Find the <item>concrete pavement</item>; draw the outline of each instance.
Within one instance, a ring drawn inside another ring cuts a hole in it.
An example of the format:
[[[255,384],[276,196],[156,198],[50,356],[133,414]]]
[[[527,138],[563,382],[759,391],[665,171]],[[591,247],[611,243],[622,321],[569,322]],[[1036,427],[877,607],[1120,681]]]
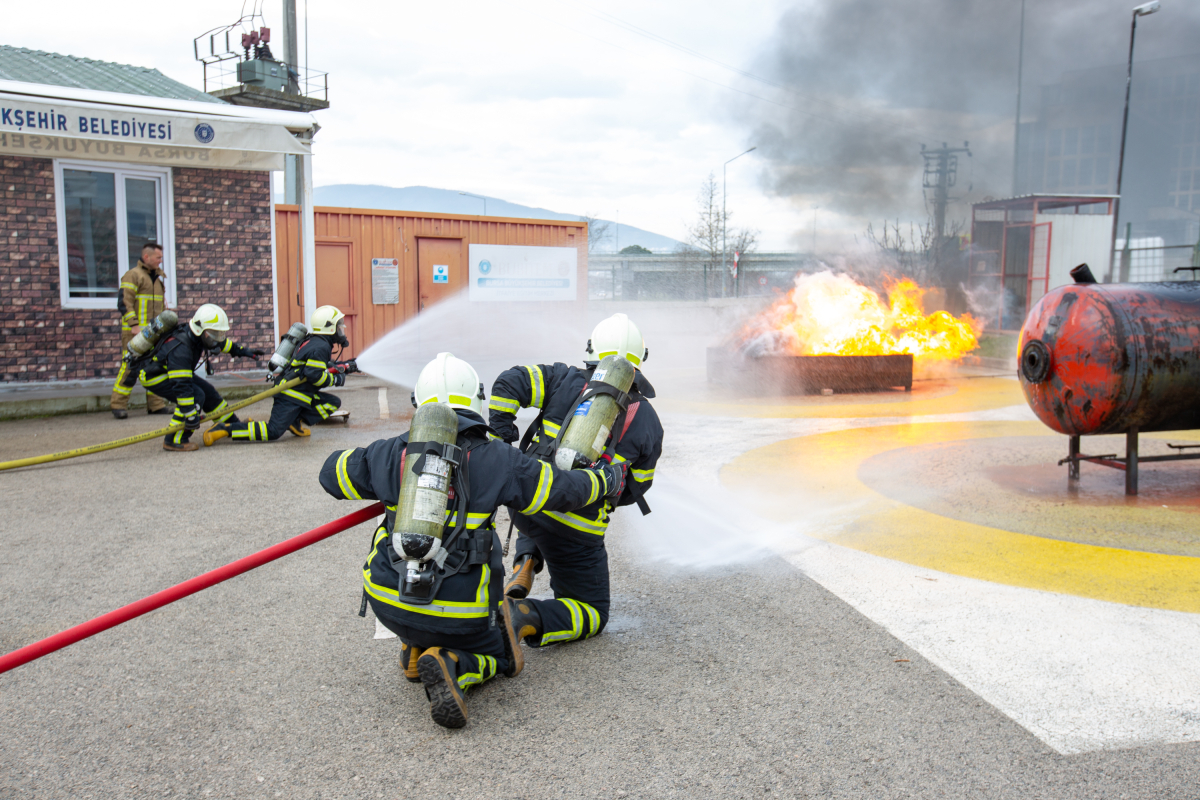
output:
[[[1089,612],[1097,642],[1132,630],[1124,613],[1173,615],[1183,630],[1198,616],[989,581],[931,568],[835,541],[861,518],[861,501],[895,504],[871,512],[944,514],[899,502],[864,484],[836,432],[878,428],[880,453],[890,452],[885,431],[912,415],[924,421],[1020,424],[1019,407],[953,382],[921,388],[933,406],[863,412],[848,406],[879,406],[879,398],[812,398],[767,414],[671,406],[671,380],[659,383],[668,442],[647,519],[622,511],[609,533],[614,595],[611,626],[596,640],[527,653],[526,671],[516,680],[498,679],[468,696],[472,721],[460,732],[432,724],[422,691],[398,675],[396,639],[374,639],[374,620],[355,617],[361,592],[357,577],[370,533],[368,524],[0,677],[5,744],[0,750],[0,797],[631,797],[1040,798],[1195,797],[1200,783],[1200,745],[1160,738],[1055,739],[1060,713],[1040,729],[1000,688],[1029,681],[1043,661],[1005,665],[1002,646],[980,649],[990,625],[1024,608],[1058,635]],[[390,418],[381,421],[378,384],[357,378],[341,393],[352,414],[350,427],[318,426],[311,437],[261,445],[220,444],[191,454],[163,453],[156,442],[1,474],[6,507],[0,527],[0,648],[11,650],[349,512],[361,504],[333,501],[315,483],[320,464],[329,453],[403,431],[407,390],[388,391]],[[0,461],[59,450],[155,428],[157,418],[81,415],[0,425]],[[757,450],[833,436],[802,453],[818,468],[827,457],[847,479],[847,496],[832,502],[794,482],[790,518],[763,496],[782,464]],[[1072,683],[1067,673],[1039,685],[1047,707],[1075,708],[1079,695],[1052,695]],[[1119,672],[1133,699],[1159,696],[1136,670]],[[981,633],[963,649],[948,640],[972,629]],[[1010,652],[1010,663],[1027,659],[1029,649]]]

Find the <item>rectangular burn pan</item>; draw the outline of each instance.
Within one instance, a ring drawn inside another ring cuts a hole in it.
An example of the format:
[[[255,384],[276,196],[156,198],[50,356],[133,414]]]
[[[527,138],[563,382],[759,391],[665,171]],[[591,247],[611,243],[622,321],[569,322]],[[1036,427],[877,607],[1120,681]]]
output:
[[[815,394],[827,389],[837,392],[856,392],[879,391],[901,387],[911,392],[913,377],[913,356],[909,354],[866,356],[819,355],[815,356],[747,356],[736,350],[711,346],[707,351],[707,382],[754,394]]]

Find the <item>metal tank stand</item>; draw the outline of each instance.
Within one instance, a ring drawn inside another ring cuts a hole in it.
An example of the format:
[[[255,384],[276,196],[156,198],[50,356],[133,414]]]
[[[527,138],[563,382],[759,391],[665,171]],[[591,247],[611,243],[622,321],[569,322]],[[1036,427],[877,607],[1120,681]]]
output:
[[[1125,471],[1125,495],[1130,496],[1138,496],[1139,474],[1139,464],[1149,462],[1179,461],[1200,459],[1200,453],[1193,454],[1179,453],[1166,455],[1140,456],[1139,451],[1138,428],[1135,426],[1126,431],[1126,456],[1120,459],[1116,454],[1094,455],[1085,455],[1080,452],[1080,436],[1069,436],[1069,456],[1059,461],[1058,465],[1068,464],[1068,477],[1070,481],[1080,481],[1080,463],[1085,461]],[[1176,445],[1167,443],[1169,448],[1179,451],[1200,448],[1200,444],[1192,445]]]

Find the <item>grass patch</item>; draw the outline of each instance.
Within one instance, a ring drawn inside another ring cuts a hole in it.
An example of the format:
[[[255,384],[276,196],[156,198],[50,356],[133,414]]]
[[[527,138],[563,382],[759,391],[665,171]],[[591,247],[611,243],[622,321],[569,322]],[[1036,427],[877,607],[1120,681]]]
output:
[[[984,333],[979,340],[979,347],[970,354],[982,357],[995,358],[1015,358],[1018,334]]]

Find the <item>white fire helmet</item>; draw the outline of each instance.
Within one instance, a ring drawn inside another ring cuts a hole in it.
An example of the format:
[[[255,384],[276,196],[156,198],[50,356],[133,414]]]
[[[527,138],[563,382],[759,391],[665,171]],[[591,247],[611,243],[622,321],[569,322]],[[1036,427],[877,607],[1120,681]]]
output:
[[[198,308],[189,323],[192,332],[201,339],[205,346],[211,349],[217,348],[225,339],[230,327],[229,317],[222,308],[214,304],[204,304]]]
[[[313,334],[327,335],[331,336],[337,333],[338,326],[345,315],[336,307],[329,304],[316,308],[310,320],[310,329]]]
[[[470,364],[443,351],[423,368],[416,382],[412,399],[415,407],[431,402],[448,403],[451,407],[471,410],[483,417],[485,396],[484,387],[477,374]]]
[[[637,326],[624,313],[618,313],[600,322],[595,328],[587,344],[584,359],[585,364],[595,364],[607,356],[616,354],[624,357],[636,367],[640,368],[641,364],[648,358],[648,349]]]

